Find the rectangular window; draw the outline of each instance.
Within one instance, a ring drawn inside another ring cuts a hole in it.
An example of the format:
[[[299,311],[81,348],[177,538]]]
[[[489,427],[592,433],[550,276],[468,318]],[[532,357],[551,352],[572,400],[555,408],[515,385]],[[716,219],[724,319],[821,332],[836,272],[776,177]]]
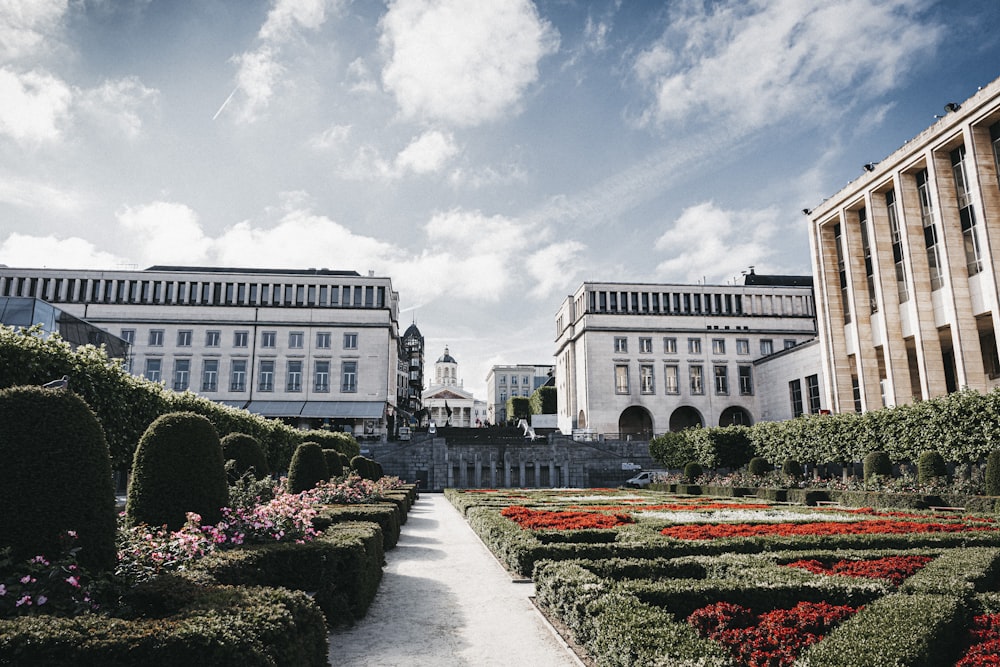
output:
[[[740,395],[753,395],[753,387],[752,366],[742,365],[738,367]]]
[[[237,392],[242,392],[246,390],[247,361],[243,359],[235,359],[231,362],[230,385],[230,391]]]
[[[712,339],[712,346],[714,355],[725,355],[725,339]]]
[[[810,414],[819,414],[821,408],[820,393],[818,375],[814,375],[806,376],[807,395],[809,406],[809,410]]]
[[[265,331],[261,333],[261,348],[276,348],[276,331]]]
[[[164,330],[160,329],[154,329],[149,331],[149,347],[162,347],[164,339]]]
[[[960,217],[966,259],[967,269],[970,276],[975,275],[982,271],[982,264],[980,244],[977,232],[977,220],[973,202],[972,194],[969,188],[965,164],[966,150],[964,144],[952,151],[950,155]]]
[[[701,354],[701,338],[688,338],[688,354]]]
[[[502,385],[506,385],[507,376],[505,375],[500,375],[499,378],[499,384]]]
[[[627,353],[627,337],[614,337],[614,353]]]
[[[193,332],[190,330],[179,330],[177,338],[177,347],[187,347],[191,346],[192,342]]]
[[[342,364],[342,376],[341,391],[349,393],[353,392],[357,392],[357,361],[344,361]]]
[[[161,382],[161,373],[162,363],[161,359],[147,359],[145,363],[144,377],[153,382]]]
[[[863,259],[865,268],[870,310],[873,314],[878,311],[878,305],[871,247],[871,241],[869,237],[869,229],[867,221],[866,208],[862,208],[858,211],[860,232],[861,238]]]
[[[261,360],[259,368],[258,387],[258,391],[265,392],[272,392],[274,389],[274,374],[275,362],[272,360]]]
[[[728,367],[724,365],[714,365],[714,379],[715,393],[718,395],[729,395],[728,378]]]
[[[357,333],[345,333],[343,339],[343,345],[344,349],[357,349],[358,343],[358,337]]]
[[[773,341],[770,339],[760,339],[760,352],[762,356],[766,356],[773,353]]]
[[[800,380],[797,379],[789,382],[790,401],[793,417],[799,417],[804,413],[803,406],[801,384]]]
[[[736,351],[738,355],[749,355],[749,339],[736,339]]]
[[[925,169],[916,174],[916,179],[924,237],[932,292],[944,286],[943,270],[940,255],[940,250],[937,229],[934,216],[933,202],[931,196],[927,170]]]
[[[134,344],[136,329],[122,329],[120,333],[120,337],[127,342],[130,346]]]
[[[332,337],[330,332],[318,332],[316,340],[316,347],[319,349],[330,349],[331,345]]]
[[[287,362],[286,385],[286,391],[291,392],[300,392],[302,389],[302,361],[298,360],[291,360]]]
[[[796,346],[796,341],[793,339],[784,339],[783,344],[784,349],[788,349],[792,348]]]
[[[184,391],[189,388],[190,380],[190,359],[175,359],[174,366],[173,387],[174,391]]]
[[[303,348],[304,344],[304,332],[289,332],[289,349],[299,349]]]
[[[846,252],[844,248],[845,240],[843,237],[840,223],[833,226],[833,233],[836,252],[837,267],[838,273],[841,296],[841,303],[843,311],[843,321],[846,324],[851,322],[851,312],[847,276],[847,266],[845,260]]]
[[[689,368],[689,376],[690,394],[699,395],[704,393],[703,378],[703,367],[700,365],[691,365]]]
[[[244,348],[248,347],[248,331],[235,331],[234,334],[234,347],[239,348]]]
[[[324,393],[330,391],[330,361],[315,361],[314,380],[314,391]]]
[[[860,386],[858,378],[856,375],[852,375],[852,389],[855,411],[855,412],[860,414],[862,411],[862,402]]]
[[[664,354],[677,354],[677,343],[676,338],[672,337],[666,337],[663,339],[664,347]]]
[[[210,330],[206,332],[206,347],[219,347],[221,340],[221,332],[217,330]]]
[[[629,369],[627,365],[615,365],[615,390],[617,394],[629,394]]]
[[[652,354],[652,338],[646,337],[639,337],[639,349],[640,353],[647,354]]]
[[[218,390],[218,374],[219,362],[215,359],[207,359],[203,361],[202,388],[202,392],[213,392]]]
[[[897,292],[899,303],[906,303],[909,299],[909,292],[906,278],[904,258],[904,240],[900,230],[894,190],[889,190],[885,194],[886,207],[890,230],[897,287]]]
[[[522,376],[522,384],[523,386],[527,386],[530,384],[528,376]]]
[[[664,365],[664,378],[665,394],[679,394],[678,365]]]
[[[515,386],[518,385],[518,377],[512,374],[511,379],[511,385]]]
[[[655,392],[654,384],[653,365],[640,365],[640,389],[642,394],[654,394]]]
[[[500,400],[502,401],[506,401],[507,397],[507,392],[505,391],[501,391],[500,394]]]

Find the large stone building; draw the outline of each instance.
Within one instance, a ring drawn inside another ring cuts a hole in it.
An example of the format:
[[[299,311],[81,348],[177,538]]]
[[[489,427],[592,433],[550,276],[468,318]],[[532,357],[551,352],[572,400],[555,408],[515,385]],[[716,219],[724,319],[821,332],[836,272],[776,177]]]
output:
[[[487,393],[486,401],[487,407],[487,419],[492,424],[504,424],[508,418],[506,406],[509,397],[530,397],[532,393],[551,379],[555,368],[550,364],[517,364],[515,365],[494,365],[486,377]]]
[[[695,285],[586,282],[562,303],[556,317],[556,385],[559,405],[558,420],[560,430],[581,439],[601,438],[646,439],[653,435],[694,426],[751,424],[762,419],[776,419],[827,409],[818,398],[821,387],[819,359],[814,345],[790,352],[815,337],[815,313],[811,277],[756,275],[751,269],[743,285]],[[767,386],[760,385],[761,366],[768,363]],[[789,355],[775,354],[789,349]]]
[[[983,391],[1000,385],[1000,361],[996,334],[1000,314],[1000,86],[998,79],[962,103],[948,103],[940,120],[879,163],[864,165],[863,175],[808,213],[816,288],[818,326],[830,405],[836,411],[863,411],[942,395],[966,386]]]
[[[189,390],[218,401],[301,427],[329,426],[354,432],[361,438],[391,437],[396,427],[396,408],[400,391],[409,381],[399,364],[398,297],[389,278],[328,269],[281,270],[155,266],[146,270],[120,271],[0,268],[0,296],[38,298],[128,341],[131,346],[128,362],[131,371],[179,391]]]
[[[464,389],[464,385],[458,373],[458,363],[446,347],[442,356],[435,362],[433,382],[423,394],[422,399],[428,419],[438,427],[476,428],[483,426],[486,420],[486,405],[484,401],[475,398],[472,393]]]
[[[400,367],[402,378],[397,405],[401,411],[406,422],[416,424],[418,415],[423,408],[422,397],[424,386],[424,359],[425,343],[424,338],[414,322],[404,333],[402,339],[400,362]]]

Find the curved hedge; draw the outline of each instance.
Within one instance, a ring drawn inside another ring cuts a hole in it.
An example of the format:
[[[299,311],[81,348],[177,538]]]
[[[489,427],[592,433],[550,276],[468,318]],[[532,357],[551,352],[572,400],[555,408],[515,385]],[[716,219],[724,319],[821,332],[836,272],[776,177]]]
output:
[[[224,460],[235,460],[235,473],[239,478],[252,471],[255,478],[259,480],[267,476],[269,472],[266,456],[259,442],[252,436],[242,433],[230,433],[221,439],[221,443]]]

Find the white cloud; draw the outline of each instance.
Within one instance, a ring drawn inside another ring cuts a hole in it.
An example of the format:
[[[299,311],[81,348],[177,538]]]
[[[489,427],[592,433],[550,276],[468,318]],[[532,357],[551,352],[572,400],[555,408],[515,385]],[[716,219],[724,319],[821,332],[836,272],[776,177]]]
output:
[[[0,61],[9,61],[36,54],[47,49],[61,29],[62,19],[68,9],[68,0],[3,0],[0,4]]]
[[[727,118],[744,126],[761,127],[791,116],[821,116],[825,109],[845,106],[830,103],[846,94],[851,100],[881,94],[897,86],[903,72],[924,57],[943,38],[942,26],[921,22],[920,14],[928,0],[839,0],[822,3],[805,3],[798,0],[730,0],[720,3],[678,3],[669,16],[669,26],[660,41],[639,54],[634,63],[634,73],[655,98],[640,120],[652,123]]]
[[[433,173],[439,171],[449,159],[459,151],[451,134],[438,131],[428,131],[417,137],[404,149],[397,155],[395,163],[399,172],[411,171],[417,174]]]
[[[582,267],[578,257],[586,248],[583,244],[576,241],[565,241],[552,244],[532,254],[527,258],[526,265],[528,274],[534,279],[535,283],[529,291],[529,295],[538,299],[543,299],[561,290],[566,294],[572,289],[574,280]]]
[[[730,211],[719,209],[711,202],[705,202],[685,209],[671,227],[655,241],[655,248],[669,257],[657,265],[656,272],[657,278],[669,282],[695,282],[706,278],[709,283],[721,283],[739,274],[750,265],[763,266],[774,251],[774,240],[778,227],[777,220],[778,212],[775,208],[745,211]]]
[[[159,94],[158,90],[145,87],[135,76],[123,79],[105,81],[100,87],[80,92],[78,97],[80,111],[95,120],[98,124],[115,133],[133,139],[138,136],[142,128],[142,118],[140,114],[144,107],[155,103]]]
[[[326,21],[326,12],[328,7],[335,8],[339,3],[326,0],[275,0],[265,22],[260,29],[258,35],[261,40],[268,41],[283,41],[293,36],[300,27],[309,30],[317,30]]]
[[[357,58],[348,65],[347,72],[347,79],[350,83],[349,88],[352,92],[373,93],[377,91],[377,84],[367,65],[361,58]]]
[[[30,209],[36,209],[58,213],[73,212],[79,210],[84,204],[84,198],[80,193],[48,184],[12,176],[8,174],[0,174],[0,201],[17,206]]]
[[[333,124],[321,133],[310,138],[309,142],[309,146],[318,150],[330,150],[338,148],[344,144],[348,138],[352,129],[352,125],[345,125]]]
[[[394,0],[381,22],[382,33],[380,43],[387,59],[382,75],[384,86],[394,94],[404,116],[438,120],[470,126],[497,119],[517,105],[528,86],[538,79],[538,61],[558,49],[559,38],[555,27],[540,17],[531,0],[506,0],[502,2],[465,2],[461,0]]]
[[[499,168],[488,165],[480,165],[472,167],[458,167],[451,171],[448,177],[449,183],[454,187],[468,188],[473,190],[500,185],[509,185],[515,183],[525,183],[528,179],[528,174],[522,167],[516,164],[510,164]]]
[[[69,117],[73,94],[69,87],[61,80],[44,71],[36,70],[20,73],[5,67],[0,69],[0,135],[6,135],[23,144],[28,144],[59,140]]]
[[[237,87],[246,97],[238,116],[242,122],[254,122],[268,106],[279,77],[284,73],[285,69],[276,59],[275,49],[269,46],[262,46],[260,49],[233,57],[232,61],[238,64]]]
[[[123,263],[121,259],[109,253],[100,251],[90,242],[77,237],[59,239],[54,236],[35,236],[13,233],[0,243],[0,264],[22,267],[43,268],[114,269]]]
[[[116,214],[123,229],[133,236],[136,256],[131,258],[141,265],[166,264],[195,265],[204,264],[211,255],[213,241],[205,236],[195,212],[184,204],[158,201],[149,204],[133,207],[125,207]]]

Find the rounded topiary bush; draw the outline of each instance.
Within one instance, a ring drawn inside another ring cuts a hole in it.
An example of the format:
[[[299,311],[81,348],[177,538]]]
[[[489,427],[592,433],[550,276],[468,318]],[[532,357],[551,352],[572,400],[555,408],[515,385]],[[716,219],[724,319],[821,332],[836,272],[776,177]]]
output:
[[[802,478],[803,474],[803,470],[801,465],[797,460],[791,459],[786,459],[782,465],[782,473],[788,477],[797,480]]]
[[[185,522],[188,511],[200,514],[203,525],[213,525],[221,519],[220,509],[228,504],[228,487],[221,444],[215,428],[206,417],[190,412],[175,412],[160,416],[147,429],[141,438],[135,453],[125,515],[132,524],[145,523],[154,526],[166,525],[171,530],[179,529]]]
[[[330,479],[342,476],[344,472],[339,451],[331,449],[323,449],[323,452],[327,466],[328,473]]]
[[[241,477],[251,472],[257,480],[262,479],[270,473],[265,453],[258,440],[250,435],[242,433],[231,433],[222,438],[221,443],[224,460],[235,460],[234,472],[237,477]]]
[[[339,452],[339,457],[341,464],[342,470],[343,470],[342,474],[346,474],[351,468],[351,457],[350,457],[342,452]]]
[[[319,444],[314,442],[304,442],[297,447],[292,457],[287,484],[288,492],[297,493],[314,488],[318,482],[328,480],[329,476],[325,456]]]
[[[995,449],[990,452],[988,456],[985,474],[985,488],[986,494],[995,496],[1000,495],[1000,450]]]
[[[97,417],[80,397],[70,391],[24,386],[0,390],[0,549],[9,546],[15,563],[41,554],[55,559],[60,553],[62,537],[70,530],[77,533],[78,558],[80,563],[96,570],[112,570],[117,561],[115,498],[108,445]]]
[[[924,451],[919,455],[918,462],[918,482],[922,484],[931,483],[935,478],[947,477],[947,468],[944,459],[940,453],[936,451]]]
[[[304,441],[309,441],[318,443],[324,449],[332,449],[343,453],[349,458],[360,454],[360,447],[355,437],[349,433],[338,431],[330,431],[317,429],[304,432],[303,437]]]
[[[764,457],[752,457],[748,465],[748,470],[751,475],[758,476],[762,476],[768,473],[773,468]]]
[[[865,456],[863,463],[863,477],[866,482],[871,480],[873,476],[877,475],[883,478],[888,478],[892,476],[892,465],[887,453],[882,451],[874,451]]]
[[[683,475],[687,483],[692,483],[703,474],[703,469],[700,463],[693,461],[685,463]]]

